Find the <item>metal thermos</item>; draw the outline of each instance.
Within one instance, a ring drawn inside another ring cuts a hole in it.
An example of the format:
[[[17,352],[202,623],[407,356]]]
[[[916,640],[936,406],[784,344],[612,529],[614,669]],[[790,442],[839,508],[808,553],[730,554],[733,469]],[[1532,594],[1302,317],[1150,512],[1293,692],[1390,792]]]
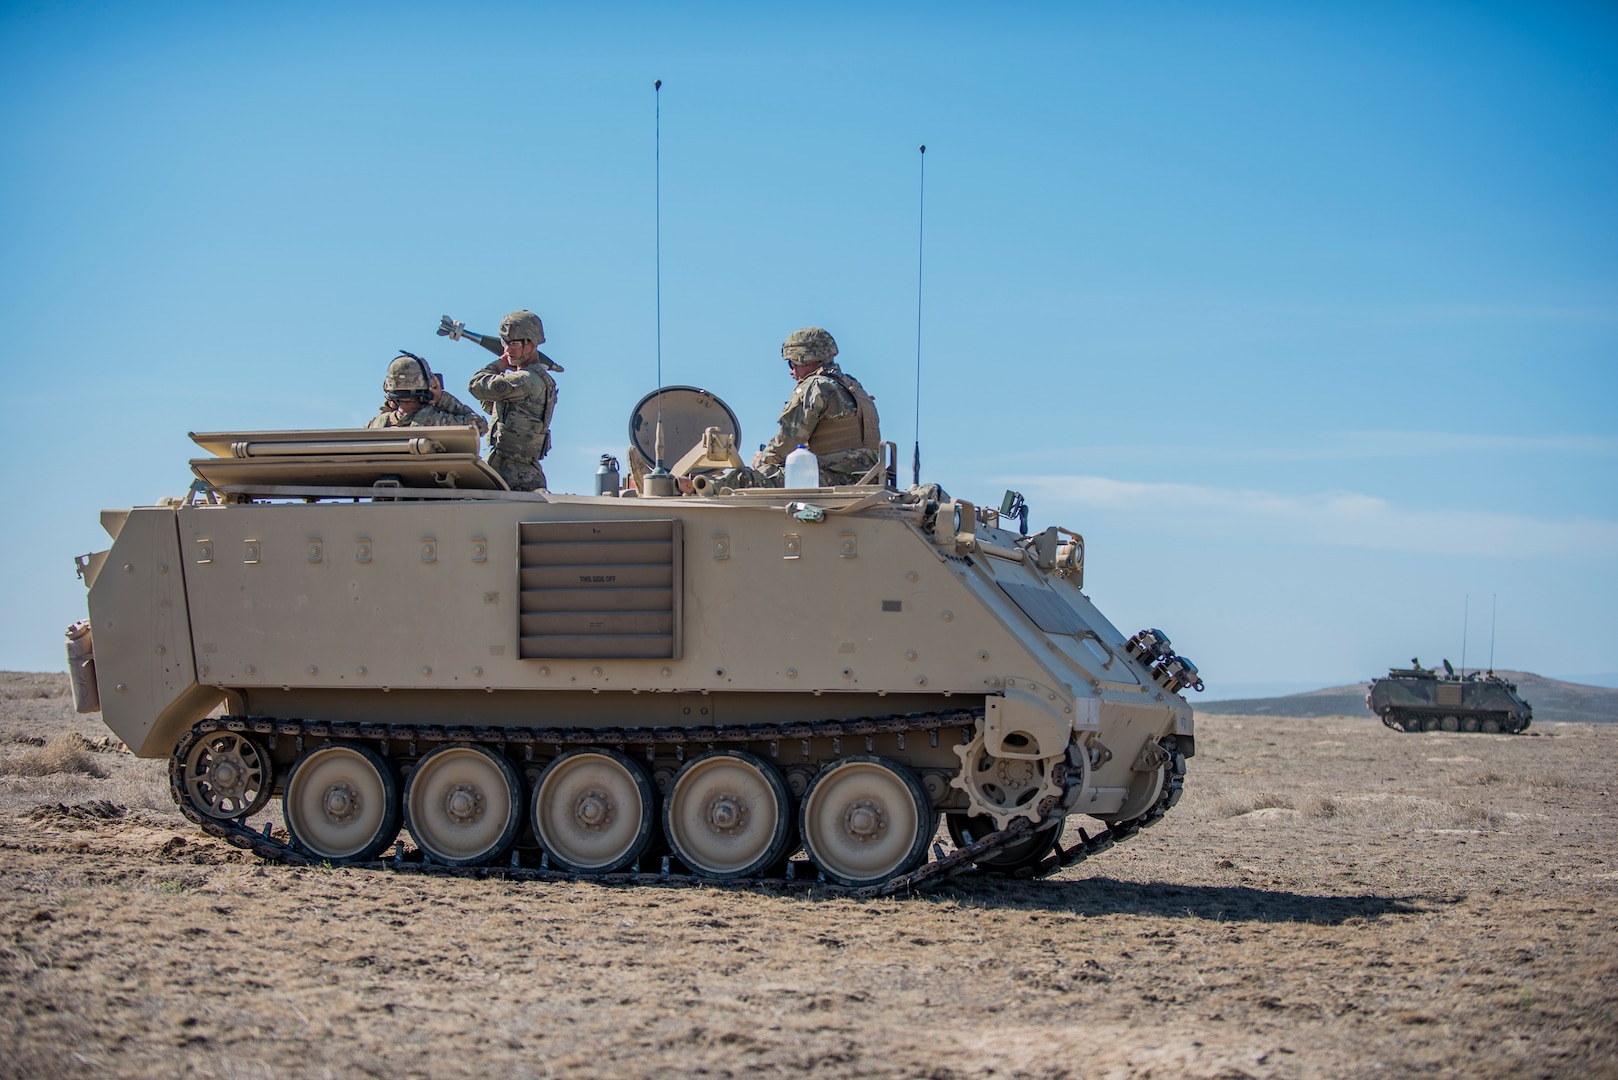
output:
[[[620,465],[617,459],[609,454],[603,454],[595,474],[595,494],[599,496],[618,497],[621,486]]]

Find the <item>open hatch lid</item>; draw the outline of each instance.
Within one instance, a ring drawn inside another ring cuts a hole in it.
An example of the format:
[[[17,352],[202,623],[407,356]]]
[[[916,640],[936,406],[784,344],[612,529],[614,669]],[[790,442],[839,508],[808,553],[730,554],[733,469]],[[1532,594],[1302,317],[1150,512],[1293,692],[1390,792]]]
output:
[[[740,426],[734,413],[726,403],[711,392],[697,387],[678,385],[655,390],[641,399],[630,414],[629,429],[631,445],[647,462],[656,464],[655,433],[660,407],[664,431],[665,451],[664,465],[671,467],[701,442],[705,428],[716,427],[723,434],[732,436],[740,446]]]
[[[503,491],[506,483],[478,456],[479,438],[476,429],[469,426],[191,433],[192,440],[215,457],[191,459],[192,473],[213,488],[300,485],[369,487],[380,481],[395,481],[405,488],[453,488]]]

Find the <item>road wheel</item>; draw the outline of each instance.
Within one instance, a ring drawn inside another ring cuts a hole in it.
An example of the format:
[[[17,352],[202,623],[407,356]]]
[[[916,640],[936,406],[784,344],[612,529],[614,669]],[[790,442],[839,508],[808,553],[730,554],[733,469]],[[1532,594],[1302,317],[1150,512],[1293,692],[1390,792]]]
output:
[[[1479,719],[1474,716],[1461,717],[1461,730],[1467,732],[1478,732],[1480,729]]]
[[[1493,717],[1488,717],[1483,720],[1481,724],[1481,729],[1484,733],[1497,734],[1502,731],[1502,726],[1499,720]]]
[[[434,750],[419,760],[405,787],[404,804],[406,826],[421,851],[434,862],[451,866],[477,865],[497,859],[511,844],[521,823],[521,786],[515,768],[501,755],[485,747],[468,744],[449,744]]]
[[[1460,726],[1459,719],[1453,715],[1445,715],[1440,722],[1441,729],[1447,732],[1456,732],[1460,730]]]
[[[1039,864],[1055,847],[1062,831],[1059,823],[1002,847],[998,853],[986,859],[977,860],[976,865],[991,872],[1008,874]],[[945,815],[946,824],[950,837],[957,847],[963,847],[995,831],[994,821],[989,817],[950,813]]]
[[[910,769],[886,758],[861,754],[829,764],[816,776],[803,801],[800,817],[804,851],[829,880],[848,887],[875,885],[915,868],[924,859],[936,822],[921,784]]]
[[[762,759],[747,752],[714,750],[689,760],[674,779],[664,809],[665,834],[675,854],[697,875],[722,881],[756,875],[780,861],[795,844],[794,824],[787,784],[777,769]]]
[[[608,749],[582,749],[565,752],[547,767],[535,786],[530,818],[536,836],[555,867],[578,873],[611,873],[633,864],[647,848],[656,830],[656,796],[653,784],[645,769],[622,753]]]
[[[200,737],[187,753],[184,769],[184,792],[191,807],[211,818],[229,820],[245,818],[261,810],[271,796],[273,768],[267,753],[254,738],[237,732],[217,731]]]
[[[364,862],[375,858],[396,840],[400,826],[399,780],[386,760],[367,747],[333,742],[310,749],[295,762],[287,779],[282,799],[284,820],[295,847],[307,854],[333,863]]]
[[[1441,729],[1441,721],[1439,717],[1435,716],[1428,716],[1423,718],[1422,723],[1422,729],[1425,731],[1436,731]]]

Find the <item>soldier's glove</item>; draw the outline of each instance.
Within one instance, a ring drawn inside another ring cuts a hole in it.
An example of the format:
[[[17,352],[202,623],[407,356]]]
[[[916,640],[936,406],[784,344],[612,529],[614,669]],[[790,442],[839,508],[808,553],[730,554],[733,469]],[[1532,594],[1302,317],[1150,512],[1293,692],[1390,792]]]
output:
[[[464,322],[455,321],[446,315],[441,317],[441,323],[436,332],[438,336],[448,336],[452,341],[459,340],[465,333],[465,326]]]

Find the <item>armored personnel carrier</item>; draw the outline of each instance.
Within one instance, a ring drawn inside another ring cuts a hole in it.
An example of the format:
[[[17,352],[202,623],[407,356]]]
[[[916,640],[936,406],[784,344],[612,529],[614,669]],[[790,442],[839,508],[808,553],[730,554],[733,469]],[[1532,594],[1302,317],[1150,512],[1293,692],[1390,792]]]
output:
[[[198,433],[190,495],[101,514],[112,547],[79,559],[90,617],[70,631],[69,653],[79,709],[95,710],[138,756],[169,758],[173,798],[203,830],[283,863],[359,864],[531,878],[811,882],[868,895],[905,889],[972,866],[1025,875],[1053,872],[1153,823],[1178,800],[1193,744],[1192,711],[1179,692],[1202,683],[1159,630],[1124,637],[1084,595],[1084,539],[1063,527],[1023,536],[996,512],[929,488],[895,490],[889,472],[848,487],[663,497],[513,493],[479,457],[473,428]],[[287,836],[244,824],[279,795]],[[1072,848],[1058,844],[1066,815],[1098,819]],[[726,457],[722,433],[707,431],[692,460]],[[954,847],[935,839],[942,816]]]
[[[1502,733],[1519,733],[1527,729],[1532,719],[1532,707],[1517,694],[1517,686],[1488,672],[1457,676],[1448,660],[1443,661],[1444,675],[1422,666],[1413,658],[1409,669],[1391,668],[1387,676],[1372,681],[1365,703],[1390,728],[1402,732],[1431,731]]]

